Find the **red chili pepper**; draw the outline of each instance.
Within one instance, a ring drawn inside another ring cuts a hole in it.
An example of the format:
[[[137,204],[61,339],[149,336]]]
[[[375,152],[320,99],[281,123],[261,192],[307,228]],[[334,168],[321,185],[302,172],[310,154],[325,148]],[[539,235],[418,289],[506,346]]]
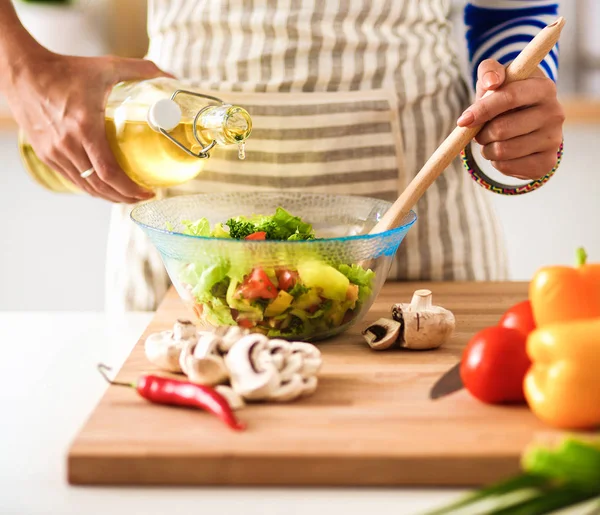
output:
[[[172,379],[154,375],[141,375],[137,383],[125,383],[113,381],[107,376],[106,371],[112,370],[107,366],[99,363],[98,368],[105,379],[112,385],[131,387],[136,389],[140,396],[154,403],[160,404],[200,408],[215,415],[234,430],[245,430],[245,424],[237,420],[227,400],[213,388],[189,382]]]

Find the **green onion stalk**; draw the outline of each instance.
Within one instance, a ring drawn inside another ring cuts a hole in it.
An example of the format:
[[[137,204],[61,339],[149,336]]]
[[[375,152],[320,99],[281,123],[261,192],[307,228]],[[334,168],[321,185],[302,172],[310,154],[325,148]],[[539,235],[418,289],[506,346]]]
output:
[[[539,445],[531,447],[524,452],[521,462],[521,473],[513,477],[473,492],[453,503],[441,508],[428,512],[422,515],[600,515],[600,439],[584,441],[571,437],[563,439],[554,449]]]

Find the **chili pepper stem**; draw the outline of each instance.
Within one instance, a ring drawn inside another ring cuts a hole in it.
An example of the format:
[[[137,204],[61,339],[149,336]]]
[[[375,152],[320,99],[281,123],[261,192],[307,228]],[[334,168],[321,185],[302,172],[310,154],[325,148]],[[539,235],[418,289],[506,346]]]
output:
[[[109,384],[119,386],[123,386],[132,388],[136,388],[136,384],[132,383],[118,382],[111,379],[107,374],[107,372],[111,372],[112,368],[104,364],[100,363],[97,367],[100,373]]]
[[[580,267],[586,264],[587,259],[588,255],[583,247],[581,247],[577,249],[576,254],[576,266]]]

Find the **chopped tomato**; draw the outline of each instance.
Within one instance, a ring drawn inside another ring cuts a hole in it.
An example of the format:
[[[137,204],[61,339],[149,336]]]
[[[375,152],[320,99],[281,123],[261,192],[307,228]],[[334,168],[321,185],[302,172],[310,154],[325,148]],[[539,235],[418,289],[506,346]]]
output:
[[[358,285],[354,284],[351,283],[348,287],[346,294],[346,299],[352,302],[354,302],[359,299],[358,298],[359,289]]]
[[[194,312],[198,318],[200,318],[203,312],[203,305],[199,304],[195,304],[193,308]]]
[[[319,304],[315,304],[306,309],[306,310],[309,314],[313,314],[318,310],[320,306]]]
[[[298,273],[294,272],[284,269],[276,270],[276,274],[280,290],[281,289],[287,291],[294,287],[298,279]]]
[[[266,238],[266,232],[260,231],[261,232],[256,232],[249,235],[245,237],[245,240],[265,240]]]
[[[278,296],[277,287],[272,282],[265,272],[265,271],[256,267],[246,279],[239,289],[236,296],[245,299],[249,299],[251,300],[260,298],[265,299],[272,299]]]
[[[240,319],[236,321],[239,327],[250,329],[254,327],[255,327],[256,324],[250,320],[246,319]]]

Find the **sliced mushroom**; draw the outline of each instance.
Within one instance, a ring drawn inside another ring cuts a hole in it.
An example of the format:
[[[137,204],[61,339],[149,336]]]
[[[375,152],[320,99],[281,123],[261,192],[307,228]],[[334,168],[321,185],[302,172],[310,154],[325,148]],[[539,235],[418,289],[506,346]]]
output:
[[[258,359],[268,348],[269,340],[266,336],[259,334],[250,334],[243,337],[232,346],[225,358],[225,362],[230,374],[231,385],[235,392],[247,400],[263,400],[269,398],[280,386],[280,374],[274,362],[263,359]]]
[[[270,340],[265,335],[251,334],[242,338],[236,342],[225,357],[225,362],[230,372],[232,388],[247,401],[258,400],[285,402],[314,393],[317,386],[317,380],[316,375],[321,366],[321,353],[314,345],[302,342],[291,342],[276,339]]]
[[[173,332],[173,336],[175,340],[189,340],[197,338],[197,330],[194,324],[190,320],[184,319],[178,319],[174,325]]]
[[[187,376],[190,381],[196,383],[204,385],[213,386],[224,383],[229,379],[229,374],[222,357],[217,353],[217,349],[219,338],[212,334],[203,334],[197,342],[189,342],[184,348],[180,357],[180,366],[182,370]]]
[[[215,329],[214,334],[219,337],[218,352],[223,355],[227,353],[236,342],[244,336],[250,334],[250,330],[236,326],[223,326]]]
[[[198,338],[198,333],[194,325],[189,320],[177,320],[172,331],[164,331],[152,334],[147,337],[144,343],[144,348],[147,359],[153,364],[163,370],[177,373],[181,373],[180,357],[183,350],[188,343],[195,343]]]
[[[421,350],[438,348],[450,338],[455,328],[455,319],[452,312],[442,307],[433,305],[431,290],[422,289],[415,291],[410,304],[394,304],[392,312],[393,319],[402,325],[403,329],[399,345],[404,348]]]
[[[300,353],[303,357],[303,362],[302,373],[303,377],[308,378],[315,376],[319,372],[322,365],[322,355],[318,348],[314,345],[303,342],[291,342],[290,345],[292,354]]]
[[[304,386],[302,394],[302,396],[306,396],[311,395],[316,391],[318,383],[318,380],[316,376],[312,376],[304,380]]]
[[[279,402],[287,402],[295,399],[301,396],[304,392],[305,386],[303,377],[299,374],[292,374],[288,380],[282,382],[278,388],[270,397],[270,399]]]
[[[269,341],[266,349],[262,351],[258,358],[261,362],[266,360],[273,363],[280,372],[282,371],[291,352],[290,343],[284,340],[278,339],[273,339]]]
[[[398,321],[385,318],[381,318],[366,328],[362,333],[363,336],[371,348],[375,350],[384,350],[388,349],[398,342],[401,337],[401,325]]]
[[[300,353],[291,353],[285,362],[283,367],[280,372],[281,382],[287,382],[291,381],[293,376],[297,374],[303,377],[301,373],[303,369],[305,357]]]
[[[246,405],[242,397],[235,392],[230,386],[222,385],[215,386],[215,390],[223,396],[227,401],[232,410],[237,410],[242,409]]]

